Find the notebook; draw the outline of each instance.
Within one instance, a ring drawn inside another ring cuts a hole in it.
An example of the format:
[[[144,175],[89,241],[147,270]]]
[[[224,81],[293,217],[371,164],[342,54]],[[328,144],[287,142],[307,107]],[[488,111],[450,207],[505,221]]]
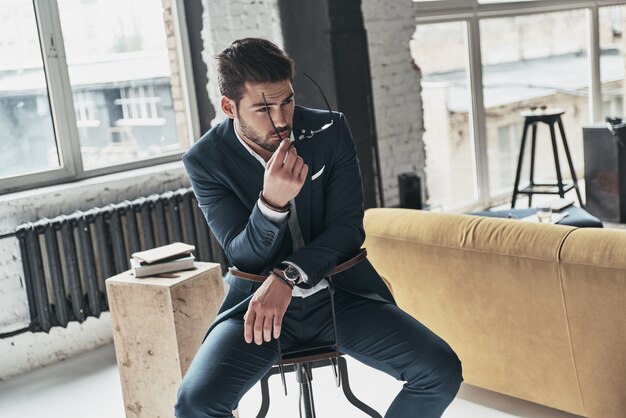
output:
[[[149,264],[166,260],[189,254],[190,252],[195,250],[195,246],[179,242],[174,242],[174,243],[144,251],[132,253],[132,257],[145,263]]]

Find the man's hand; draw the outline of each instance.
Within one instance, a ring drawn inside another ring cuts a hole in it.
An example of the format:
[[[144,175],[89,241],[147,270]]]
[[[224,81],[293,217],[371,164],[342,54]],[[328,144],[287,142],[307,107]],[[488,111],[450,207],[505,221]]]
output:
[[[268,161],[264,177],[263,198],[270,204],[277,207],[284,207],[293,198],[299,193],[306,179],[308,171],[308,167],[303,161],[302,157],[297,156],[297,152],[295,147],[291,147],[291,143],[289,139],[284,139]]]
[[[272,327],[273,329],[273,338],[279,338],[281,331],[283,317],[291,300],[292,292],[288,285],[283,283],[273,272],[257,290],[251,300],[247,311],[244,317],[244,337],[246,342],[250,344],[253,340],[257,345],[261,345],[263,341],[269,342],[272,338]]]

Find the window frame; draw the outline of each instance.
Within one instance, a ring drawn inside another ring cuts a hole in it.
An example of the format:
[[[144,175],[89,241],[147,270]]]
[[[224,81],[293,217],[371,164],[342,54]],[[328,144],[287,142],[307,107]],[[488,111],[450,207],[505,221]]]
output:
[[[0,179],[0,194],[12,193],[57,184],[79,181],[84,179],[156,165],[180,160],[186,149],[176,151],[138,161],[133,161],[84,171],[72,91],[68,73],[57,0],[32,0],[38,32],[44,72],[47,86],[53,128],[61,167],[30,173],[26,173]],[[190,144],[198,138],[200,130],[190,53],[183,0],[170,0],[175,33],[177,58],[179,67],[181,88],[186,108],[185,112]]]
[[[589,124],[602,120],[602,95],[600,78],[599,9],[603,7],[626,5],[626,0],[544,0],[514,1],[494,3],[480,3],[476,0],[449,0],[419,1],[413,0],[414,13],[416,25],[453,22],[466,22],[467,66],[471,100],[469,120],[471,137],[474,147],[474,154],[476,171],[477,199],[472,203],[449,208],[452,212],[464,212],[492,207],[510,201],[510,193],[490,196],[489,163],[487,148],[486,114],[484,106],[483,87],[483,75],[480,38],[480,21],[487,18],[507,17],[583,9],[587,12],[587,38],[590,80],[589,85]]]

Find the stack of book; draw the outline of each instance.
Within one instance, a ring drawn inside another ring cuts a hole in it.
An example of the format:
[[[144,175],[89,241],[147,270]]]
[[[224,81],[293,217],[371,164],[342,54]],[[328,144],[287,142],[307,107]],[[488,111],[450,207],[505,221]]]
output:
[[[192,245],[176,242],[171,244],[139,252],[133,253],[130,261],[132,272],[137,278],[178,271],[192,269],[194,268],[194,261],[195,257],[192,253],[196,248]]]

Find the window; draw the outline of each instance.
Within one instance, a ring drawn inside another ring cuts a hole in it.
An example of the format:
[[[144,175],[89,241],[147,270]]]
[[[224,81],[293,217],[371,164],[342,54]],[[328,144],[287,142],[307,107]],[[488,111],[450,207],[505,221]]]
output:
[[[516,122],[497,127],[497,136],[494,146],[489,148],[489,161],[494,175],[490,176],[492,182],[491,187],[496,190],[500,190],[505,193],[512,189],[512,185],[514,181],[521,143],[521,137],[523,129],[523,123],[514,123]],[[521,172],[522,178],[528,178],[529,164],[524,164]],[[529,163],[530,147],[527,146],[524,156],[524,162]]]
[[[0,0],[0,133],[3,139],[0,146],[0,192],[18,190],[176,160],[192,143],[198,133],[192,86],[185,85],[188,53],[177,40],[183,27],[177,11],[182,5],[182,0],[68,0],[46,1]]]
[[[447,210],[472,203],[477,197],[473,135],[470,125],[470,113],[471,101],[469,95],[467,66],[464,58],[467,54],[466,35],[466,26],[464,22],[451,22],[447,23],[418,25],[410,43],[412,56],[422,73],[422,92],[424,123],[425,131],[423,135],[427,158],[426,163],[427,183],[429,194],[428,203],[432,206],[440,206]],[[445,54],[432,53],[435,51],[446,51]]]
[[[122,111],[122,118],[115,121],[116,125],[136,126],[155,125],[161,125],[165,124],[165,118],[160,118],[157,106],[162,99],[155,94],[154,88],[151,84],[146,86],[132,87],[124,88],[120,89],[120,98],[115,100],[115,104],[121,107]]]
[[[578,179],[583,178],[582,127],[601,121],[606,117],[624,117],[624,88],[623,20],[626,13],[626,0],[618,0],[602,7],[595,3],[563,2],[556,0],[519,1],[483,0],[414,1],[417,30],[411,42],[413,59],[421,71],[422,97],[424,112],[424,137],[429,194],[441,202],[445,209],[469,210],[494,206],[510,200],[514,181],[523,126],[522,112],[533,106],[544,106],[564,109],[563,124]],[[555,180],[556,176],[548,126],[538,125],[535,168],[535,180]],[[445,161],[465,160],[472,159],[463,173],[472,180],[459,176],[459,164],[445,168]],[[447,104],[442,108],[431,101],[437,87],[448,91],[439,102]],[[457,147],[443,147],[448,132],[457,132]],[[565,178],[570,177],[562,145],[557,141],[562,159],[561,169]],[[521,186],[528,182],[529,155],[525,155]],[[441,37],[439,28],[446,28],[448,37]],[[432,173],[437,173],[437,184],[433,184]],[[433,114],[445,115],[434,122]],[[462,47],[461,40],[464,36],[467,43]]]
[[[42,59],[39,46],[34,10],[30,2],[1,0],[0,5],[0,178],[59,168],[61,164],[59,158],[51,114]]]
[[[578,178],[583,178],[582,127],[588,123],[588,78],[589,60],[586,49],[586,23],[584,10],[575,10],[555,13],[487,19],[480,21],[484,107],[487,137],[487,147],[489,166],[490,196],[495,199],[501,196],[509,196],[513,188],[524,119],[520,113],[534,107],[558,108],[565,111],[562,119],[567,140]],[[537,127],[534,177],[536,181],[556,179],[556,174],[549,127],[541,122]],[[509,132],[509,138],[518,137],[516,151],[503,144],[501,128],[502,124],[517,128],[518,132]],[[556,127],[563,178],[570,178],[569,171]],[[526,150],[530,149],[531,132],[528,132]],[[527,184],[529,177],[523,174],[520,184]],[[529,157],[524,157],[524,169],[530,165]]]
[[[93,98],[93,94],[89,91],[77,91],[74,95],[74,105],[76,116],[76,123],[78,127],[96,127],[100,126],[100,122],[96,117],[96,104]]]
[[[600,50],[600,67],[601,83],[603,107],[602,116],[612,118],[624,118],[623,100],[624,90],[624,55],[623,18],[626,18],[626,6],[611,6],[599,8]]]

